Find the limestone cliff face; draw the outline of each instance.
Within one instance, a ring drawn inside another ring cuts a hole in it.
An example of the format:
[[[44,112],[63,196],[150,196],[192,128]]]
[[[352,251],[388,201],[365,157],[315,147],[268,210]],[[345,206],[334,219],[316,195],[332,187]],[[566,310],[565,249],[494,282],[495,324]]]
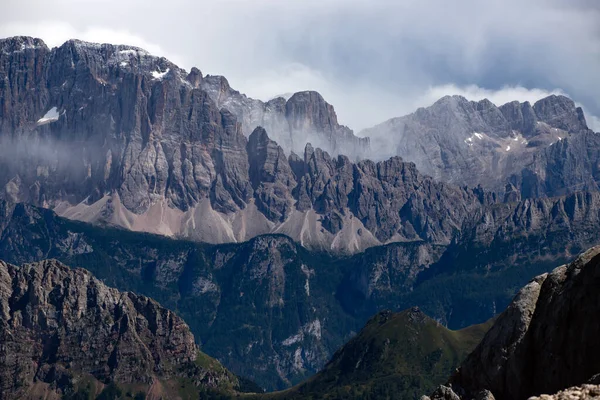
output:
[[[544,394],[540,396],[531,397],[531,400],[591,400],[600,399],[600,385],[583,384],[585,385],[572,387],[561,391],[553,395]]]
[[[351,130],[338,124],[334,110],[317,92],[298,92],[283,104],[279,99],[268,104],[282,116],[261,121],[268,127],[245,131],[255,123],[244,102],[235,103],[236,95],[222,78],[204,77],[196,68],[188,73],[167,60],[130,46],[102,45],[72,40],[50,51],[41,40],[24,37],[1,40],[0,89],[2,96],[0,163],[1,197],[16,202],[28,202],[52,209],[69,218],[214,243],[244,241],[264,233],[283,233],[313,249],[353,253],[381,243],[420,240],[446,244],[471,212],[494,200],[492,195],[438,183],[418,173],[414,165],[395,158],[379,163],[368,161],[353,162],[344,155],[334,156],[305,142],[304,133],[315,131],[327,146],[335,142],[338,150],[354,140]],[[286,125],[292,139],[301,145],[300,156],[286,151],[267,135],[279,136],[277,123]]]
[[[564,96],[551,95],[538,101],[534,104],[513,102],[497,106],[488,100],[470,101],[460,96],[446,96],[427,108],[421,108],[407,116],[392,119],[360,133],[371,137],[374,157],[398,155],[409,161],[415,162],[420,171],[443,181],[461,185],[481,185],[486,189],[502,193],[508,181],[517,188],[524,197],[549,197],[571,193],[580,190],[598,190],[598,169],[596,165],[600,138],[587,127],[583,112],[572,100]]]
[[[306,91],[295,93],[288,98],[278,97],[266,102],[250,98],[231,88],[226,78],[222,76],[207,76],[202,81],[202,87],[216,103],[219,108],[226,109],[234,114],[242,125],[243,132],[248,136],[258,126],[264,127],[272,138],[280,144],[286,152],[302,152],[305,144],[309,142],[333,155],[344,154],[354,159],[367,157],[369,151],[369,139],[355,136],[352,130],[338,123],[337,116],[333,106],[326,102],[318,92],[312,91]]]
[[[559,267],[550,273],[537,277],[521,290],[508,308],[498,319],[479,345],[450,379],[447,386],[438,389],[432,399],[474,399],[485,390],[487,398],[504,399],[526,399],[530,396],[545,393],[551,393],[595,379],[600,370],[597,337],[600,327],[598,318],[600,275],[600,247],[595,247],[583,254],[573,263]]]
[[[257,128],[250,136],[248,144],[249,174],[251,183],[255,191],[255,202],[259,210],[269,219],[282,222],[288,218],[294,208],[295,202],[292,193],[297,184],[295,176],[283,150],[277,143],[269,138],[264,128]]]
[[[102,383],[135,384],[147,388],[161,381],[189,379],[199,388],[232,389],[237,383],[236,378],[214,362],[218,368],[197,366],[196,360],[202,356],[187,325],[176,315],[149,298],[109,288],[83,269],[72,270],[56,261],[50,260],[17,267],[0,261],[0,334],[2,341],[0,373],[2,377],[0,398],[21,398],[32,396],[36,386],[44,385],[50,393],[64,394],[72,390],[78,379],[89,375]]]
[[[117,192],[123,205],[134,213],[144,212],[158,199],[164,199],[170,206],[185,210],[206,196],[216,210],[231,211],[241,208],[252,194],[247,174],[246,140],[233,114],[219,110],[204,91],[194,87],[194,73],[188,74],[165,59],[152,56],[143,50],[128,46],[101,45],[72,40],[51,51],[40,41],[29,38],[14,38],[2,41],[2,47],[13,49],[23,43],[23,49],[3,52],[1,76],[4,82],[1,88],[5,111],[2,115],[3,163],[7,169],[2,178],[6,197],[52,206],[63,200],[78,203],[84,200],[91,203],[102,198],[106,193]]]

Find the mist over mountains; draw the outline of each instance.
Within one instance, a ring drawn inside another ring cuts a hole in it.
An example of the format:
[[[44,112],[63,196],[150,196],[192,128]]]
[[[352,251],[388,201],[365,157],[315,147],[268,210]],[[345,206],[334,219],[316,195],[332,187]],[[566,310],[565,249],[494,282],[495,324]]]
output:
[[[189,73],[169,61],[132,46],[102,45],[73,40],[51,50],[39,39],[18,37],[2,40],[3,104],[1,124],[3,148],[1,179],[3,198],[48,207],[69,218],[214,243],[240,242],[265,233],[284,233],[309,248],[352,254],[375,245],[412,240],[448,244],[476,212],[497,202],[568,194],[580,190],[597,191],[597,135],[588,129],[582,111],[567,97],[551,96],[532,105],[509,103],[499,108],[488,101],[470,102],[461,97],[444,97],[431,107],[367,130],[373,139],[361,139],[339,123],[333,108],[317,92],[303,92],[264,103],[234,91],[222,76],[204,76],[195,67]],[[395,153],[389,160],[377,153],[382,147]],[[324,146],[325,150],[304,142],[309,139]],[[435,179],[419,173],[418,168],[432,175]]]

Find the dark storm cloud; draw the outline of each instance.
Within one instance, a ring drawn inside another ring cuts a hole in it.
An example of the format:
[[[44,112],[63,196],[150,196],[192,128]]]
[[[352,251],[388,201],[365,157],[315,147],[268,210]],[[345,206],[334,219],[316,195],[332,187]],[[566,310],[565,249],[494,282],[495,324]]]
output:
[[[404,1],[364,0],[277,1],[273,0],[229,1],[60,0],[52,2],[29,0],[9,1],[0,18],[0,35],[26,34],[40,36],[54,46],[72,36],[94,41],[133,43],[173,59],[187,68],[196,65],[205,73],[226,75],[232,85],[251,96],[262,98],[303,89],[317,89],[335,105],[341,120],[356,129],[409,112],[415,107],[431,103],[437,95],[457,92],[473,98],[484,95],[497,103],[509,99],[529,100],[560,90],[584,105],[589,114],[600,115],[600,6],[597,1],[511,0],[467,0],[452,2],[437,0]]]

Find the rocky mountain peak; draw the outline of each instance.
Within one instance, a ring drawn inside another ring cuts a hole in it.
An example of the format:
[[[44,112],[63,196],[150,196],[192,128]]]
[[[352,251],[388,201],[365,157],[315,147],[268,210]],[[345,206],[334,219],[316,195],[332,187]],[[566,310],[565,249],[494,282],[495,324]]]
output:
[[[415,306],[408,310],[407,311],[407,316],[408,320],[412,323],[418,324],[422,324],[426,322],[429,318],[420,309],[420,308]]]
[[[9,53],[22,52],[27,50],[40,49],[48,50],[48,47],[42,39],[25,36],[17,36],[13,37],[0,39],[0,52],[5,53]]]
[[[180,78],[185,72],[173,63],[163,57],[159,57],[151,54],[145,50],[135,46],[92,43],[76,39],[71,39],[56,49],[56,59],[51,62],[54,64],[59,62],[63,68],[72,68],[83,71],[88,71],[95,77],[106,83],[115,78],[113,70],[118,70],[116,74],[121,75],[128,72],[145,75],[149,81],[159,81],[167,78],[171,75],[176,73]]]
[[[259,126],[252,133],[249,137],[248,140],[248,144],[254,146],[261,144],[266,144],[271,141],[265,129],[264,128]]]
[[[576,179],[573,183],[583,186],[593,181],[596,171],[584,162],[578,174],[561,165],[558,159],[547,160],[549,148],[562,140],[575,142],[586,141],[588,147],[597,148],[600,140],[587,134],[589,130],[582,112],[571,99],[564,96],[552,95],[536,102],[533,106],[529,103],[511,102],[498,107],[488,100],[470,101],[461,96],[445,96],[429,107],[418,109],[415,113],[387,121],[373,128],[363,131],[359,135],[371,137],[375,157],[399,155],[408,161],[415,162],[419,170],[440,180],[461,185],[482,185],[485,189],[503,193],[506,183],[510,181],[525,197],[531,193],[526,184],[522,185],[519,177],[525,169],[534,168],[533,173],[543,180],[558,174],[569,175],[568,180]],[[556,182],[538,182],[540,194],[550,196],[563,194],[556,186]],[[550,168],[550,163],[560,164]],[[584,158],[588,157],[587,153],[581,153]]]
[[[598,313],[600,295],[597,289],[600,282],[600,247],[594,247],[583,254],[571,264],[558,267],[550,273],[536,277],[517,294],[511,304],[499,317],[479,345],[450,379],[447,387],[438,389],[432,399],[469,399],[483,391],[488,391],[495,400],[524,399],[543,393],[554,393],[560,390],[585,383],[596,377],[600,370],[599,354],[600,348],[597,343],[597,334],[600,329],[598,319],[589,317]]]
[[[464,96],[458,95],[445,95],[436,101],[432,106],[436,108],[454,108],[459,106],[468,104],[470,102]]]
[[[288,100],[284,97],[277,97],[266,102],[251,98],[231,88],[228,81],[223,76],[206,76],[202,83],[202,87],[216,103],[218,107],[226,109],[233,113],[242,125],[242,131],[248,137],[258,125],[264,127],[271,137],[280,144],[286,153],[293,151],[300,152],[308,141],[335,154],[347,154],[353,156],[360,156],[365,154],[369,144],[367,138],[357,138],[349,128],[339,125],[333,106],[327,103],[319,93],[314,91],[306,91],[295,93]]]
[[[296,181],[289,162],[282,148],[275,142],[269,139],[266,131],[261,127],[257,127],[250,136],[248,141],[249,177],[255,192],[255,202],[259,209],[271,220],[284,221],[289,215],[295,202],[291,194],[296,185]]]
[[[78,380],[88,376],[100,384],[111,382],[140,385],[148,389],[162,381],[167,392],[167,381],[175,382],[179,379],[190,379],[197,388],[233,388],[238,381],[214,360],[204,366],[197,363],[198,358],[209,358],[200,352],[188,327],[181,319],[149,298],[109,288],[83,269],[71,269],[53,259],[17,267],[0,261],[0,334],[3,346],[0,370],[3,383],[0,392],[1,398],[20,398],[35,387],[46,387],[45,391],[63,394],[75,391]]]
[[[250,180],[257,186],[263,183],[271,183],[280,180],[288,187],[288,191],[295,187],[295,181],[289,164],[282,148],[274,141],[270,139],[263,127],[257,127],[250,136],[247,144],[250,169]]]
[[[510,124],[510,129],[521,132],[526,137],[531,137],[535,136],[537,117],[531,104],[527,101],[521,103],[517,101],[512,101],[514,102],[507,103],[499,107],[500,110]]]
[[[303,156],[304,154],[304,160],[307,164],[312,157],[315,151],[315,149],[309,141],[305,146],[304,149]]]
[[[246,96],[232,89],[228,81],[224,76],[216,75],[207,75],[203,78],[202,85],[203,89],[207,91],[218,107],[223,107],[225,103],[233,97],[234,98],[239,96],[243,99],[247,99]],[[237,115],[235,108],[228,108],[229,111]]]
[[[395,313],[388,311],[379,312],[369,320],[361,331],[337,351],[322,371],[306,382],[290,390],[285,394],[293,394],[288,398],[302,398],[293,396],[294,393],[308,393],[315,398],[410,398],[417,398],[419,387],[435,387],[440,375],[455,368],[463,357],[476,346],[477,341],[483,336],[488,324],[475,326],[458,331],[451,331],[427,316],[416,308]]]
[[[332,133],[338,126],[337,116],[332,106],[324,100],[324,99],[317,91],[304,91],[293,94],[286,103],[286,115],[290,121],[292,129],[304,131],[317,130]]]
[[[551,95],[547,97],[539,100],[532,106],[539,120],[546,123],[551,126],[569,132],[576,132],[589,130],[581,107],[576,107],[574,101],[567,97],[562,95]]]
[[[196,88],[200,87],[202,82],[203,78],[201,71],[197,68],[196,67],[192,67],[186,79],[192,86],[192,87]]]

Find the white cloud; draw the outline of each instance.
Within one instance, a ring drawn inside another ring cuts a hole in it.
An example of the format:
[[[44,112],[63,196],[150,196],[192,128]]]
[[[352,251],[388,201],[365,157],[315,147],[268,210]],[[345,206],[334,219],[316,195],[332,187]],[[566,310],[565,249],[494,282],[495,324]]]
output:
[[[596,114],[600,114],[600,81],[596,78],[600,65],[600,4],[587,0],[488,0],[462,0],[450,3],[444,0],[322,0],[318,2],[294,0],[172,0],[166,7],[163,0],[54,0],[50,12],[46,0],[8,0],[0,17],[0,36],[23,34],[41,37],[53,46],[73,37],[91,41],[129,43],[167,57],[188,70],[193,64],[206,73],[225,75],[233,87],[251,96],[266,99],[277,94],[309,89],[319,90],[336,108],[340,121],[359,131],[387,119],[412,112],[416,107],[430,104],[443,94],[462,94],[475,100],[486,96],[496,103],[539,98],[560,88]]]
[[[326,92],[331,89],[329,82],[320,72],[312,69],[300,63],[291,63],[275,68],[270,68],[263,71],[248,79],[230,82],[231,85],[242,92],[252,97],[266,101],[278,95],[286,93],[292,93],[307,90],[318,90],[322,92]]]
[[[127,30],[113,29],[105,27],[93,26],[86,27],[85,29],[79,30],[72,25],[66,22],[49,20],[36,23],[22,22],[11,22],[0,26],[0,37],[4,37],[24,35],[42,38],[49,47],[54,47],[59,46],[70,39],[78,39],[91,42],[104,43],[121,44],[130,45],[142,48],[157,56],[163,56],[178,64],[184,65],[183,59],[176,54],[170,54],[159,45],[146,40],[142,37]]]
[[[592,115],[587,115],[586,113],[586,120],[589,127],[595,132],[596,132],[600,133],[600,118],[596,116]]]

